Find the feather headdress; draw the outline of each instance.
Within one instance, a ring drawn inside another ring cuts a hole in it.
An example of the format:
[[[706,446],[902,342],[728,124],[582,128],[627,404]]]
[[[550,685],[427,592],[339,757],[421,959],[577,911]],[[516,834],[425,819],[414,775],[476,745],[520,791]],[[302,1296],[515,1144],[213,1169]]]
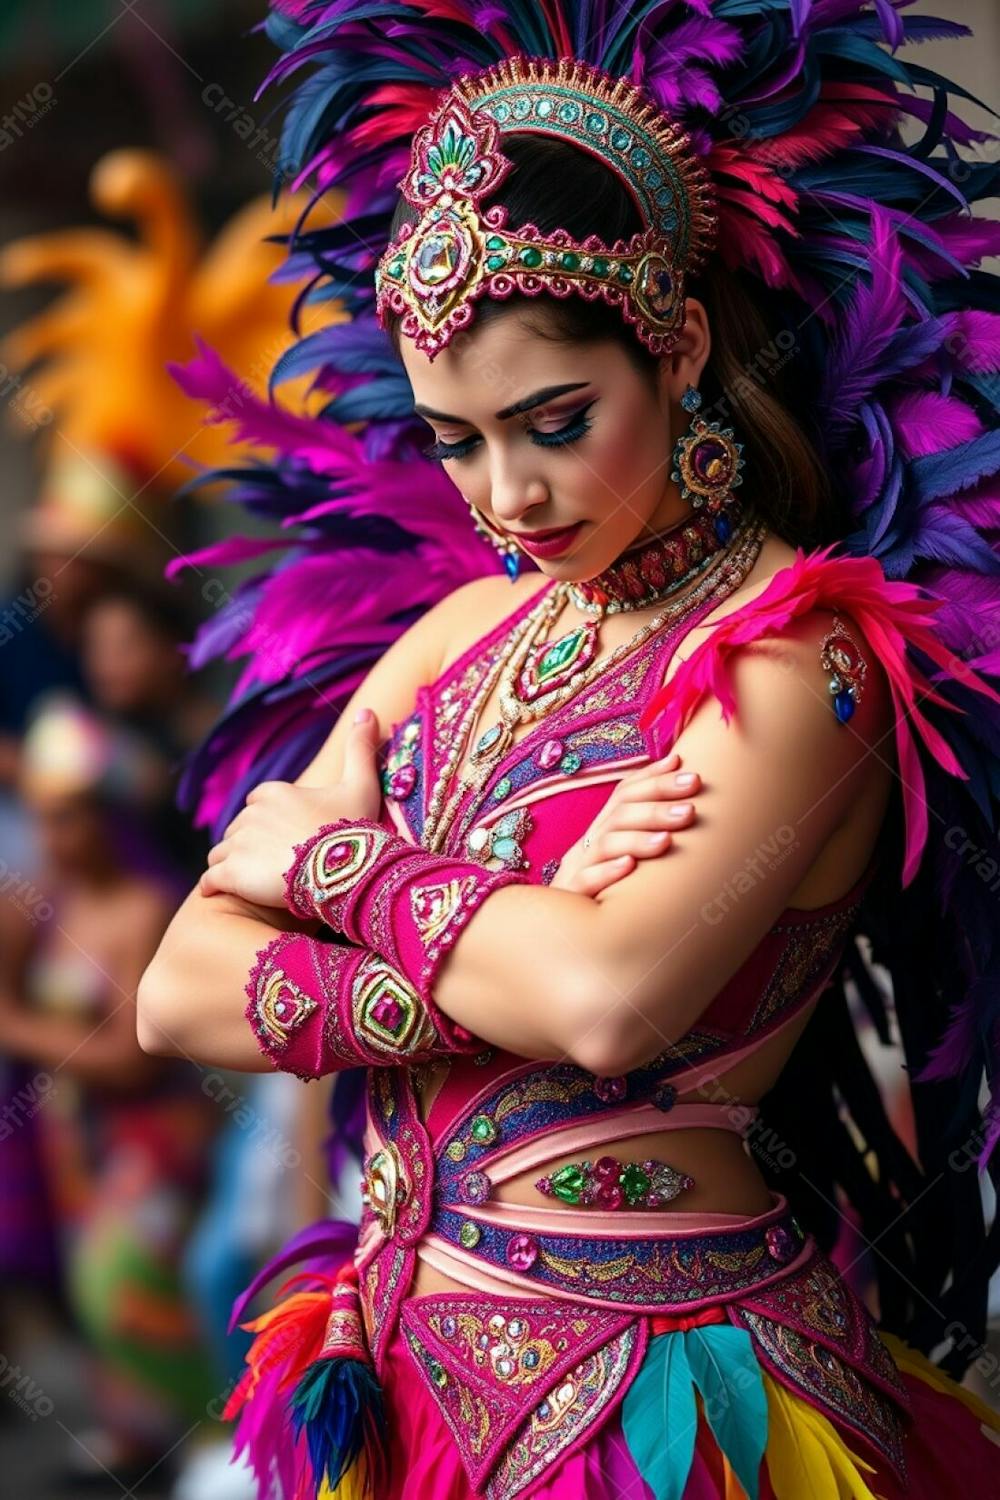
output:
[[[941,653],[986,678],[1000,674],[1000,279],[982,266],[1000,247],[1000,224],[969,211],[1000,191],[1000,160],[975,152],[989,137],[961,118],[967,91],[912,59],[910,43],[971,34],[961,23],[911,13],[909,0],[458,0],[276,0],[267,28],[283,52],[266,85],[292,85],[281,148],[317,201],[333,186],[346,195],[338,223],[313,229],[307,215],[292,238],[287,273],[303,277],[298,344],[275,365],[270,403],[243,400],[237,429],[273,458],[232,473],[231,499],[282,528],[283,558],[243,586],[200,636],[193,659],[248,658],[230,709],[188,770],[184,794],[200,820],[222,828],[258,780],[298,774],[369,667],[413,618],[457,585],[497,565],[473,534],[456,492],[421,455],[408,382],[375,320],[372,270],[385,246],[412,139],[451,80],[515,55],[575,58],[628,79],[681,124],[713,181],[722,260],[758,280],[763,301],[798,335],[798,375],[809,388],[823,460],[850,518],[838,545],[846,558],[876,560],[886,578],[936,597],[936,656],[907,645],[929,688],[919,718],[927,759],[924,794],[932,828],[918,876],[901,890],[896,869],[870,887],[861,941],[848,949],[835,983],[767,1106],[797,1145],[807,1187],[781,1184],[826,1246],[836,1238],[840,1190],[857,1206],[864,1235],[880,1244],[876,1262],[883,1325],[930,1349],[946,1326],[962,1330],[946,1361],[957,1374],[975,1353],[984,1328],[988,1276],[1000,1256],[1000,1228],[986,1234],[976,1162],[997,1169],[1000,1128],[1000,923],[997,919],[995,808],[1000,786],[1000,703],[963,672],[945,673]],[[857,993],[884,1042],[890,1038],[886,1001],[871,958],[887,970],[913,1088],[920,1166],[892,1133],[851,1024],[846,995]],[[225,410],[233,378],[206,349],[181,374],[185,388]],[[287,381],[306,372],[329,398],[320,419],[303,420],[273,399]],[[338,298],[351,320],[312,332],[309,317]],[[260,543],[226,544],[201,556],[215,564],[249,556]],[[984,1121],[977,1099],[984,1069],[996,1091]]]

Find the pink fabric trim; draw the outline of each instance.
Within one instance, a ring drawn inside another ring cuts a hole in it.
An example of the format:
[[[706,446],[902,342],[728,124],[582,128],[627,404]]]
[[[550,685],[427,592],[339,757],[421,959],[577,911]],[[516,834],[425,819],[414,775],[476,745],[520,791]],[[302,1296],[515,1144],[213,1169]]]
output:
[[[633,1211],[604,1211],[594,1208],[575,1210],[567,1206],[553,1207],[496,1201],[474,1206],[461,1204],[462,1217],[485,1224],[543,1234],[579,1234],[598,1239],[625,1239],[629,1237],[655,1240],[698,1235],[711,1226],[754,1228],[780,1218],[788,1206],[782,1195],[773,1194],[772,1206],[756,1215],[711,1212]]]
[[[574,1155],[617,1140],[679,1128],[710,1128],[737,1131],[744,1129],[746,1119],[733,1118],[738,1110],[753,1117],[758,1113],[757,1107],[678,1102],[666,1113],[652,1106],[643,1106],[632,1111],[600,1116],[563,1129],[550,1129],[543,1134],[509,1151],[490,1158],[486,1164],[491,1181],[495,1184],[505,1182],[525,1171],[544,1165],[564,1155]],[[617,1211],[613,1216],[619,1223],[624,1215]]]

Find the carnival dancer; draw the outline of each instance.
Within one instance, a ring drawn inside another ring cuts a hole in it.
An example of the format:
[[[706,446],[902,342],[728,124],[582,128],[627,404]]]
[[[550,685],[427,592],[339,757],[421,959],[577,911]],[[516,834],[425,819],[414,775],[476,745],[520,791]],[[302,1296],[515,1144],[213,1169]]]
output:
[[[243,1294],[234,1319],[271,1276],[309,1260],[262,1316],[231,1410],[265,1496],[473,1497],[960,1496],[997,1493],[997,1417],[955,1382],[979,1347],[997,1236],[985,1234],[979,1172],[994,1159],[1000,1116],[977,1105],[984,1064],[995,1065],[996,919],[981,860],[992,839],[1000,708],[992,617],[997,601],[997,281],[975,267],[1000,241],[997,223],[968,215],[1000,170],[960,154],[981,140],[948,105],[957,86],[898,55],[901,44],[968,28],[909,13],[907,0],[700,0],[632,5],[285,0],[271,15],[281,79],[312,65],[290,107],[283,143],[317,191],[347,189],[346,217],[332,230],[293,236],[291,255],[316,270],[302,309],[341,297],[353,321],[306,337],[275,379],[311,368],[331,399],[321,419],[243,401],[236,432],[276,451],[274,470],[247,469],[236,495],[282,519],[298,547],[209,627],[228,653],[250,655],[232,708],[188,769],[187,794],[218,840],[139,989],[141,1045],[251,1071],[275,1067],[305,1078],[368,1069],[362,1225],[324,1221],[297,1237]],[[890,1129],[845,1008],[851,984],[889,1040],[889,1005],[865,953],[884,966],[913,1090],[918,1163]],[[877,1268],[877,1318],[832,1265],[844,1194]],[[207,350],[180,374],[187,389],[232,416],[233,379]],[[462,498],[514,582],[480,576],[482,551],[461,533]]]

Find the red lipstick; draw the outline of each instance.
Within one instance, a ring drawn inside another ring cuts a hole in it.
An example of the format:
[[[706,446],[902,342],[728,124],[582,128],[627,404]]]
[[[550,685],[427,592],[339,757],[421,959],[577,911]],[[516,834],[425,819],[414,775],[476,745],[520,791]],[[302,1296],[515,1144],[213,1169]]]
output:
[[[559,556],[568,549],[576,537],[583,522],[576,522],[572,526],[527,534],[517,534],[517,544],[532,555],[544,558]]]

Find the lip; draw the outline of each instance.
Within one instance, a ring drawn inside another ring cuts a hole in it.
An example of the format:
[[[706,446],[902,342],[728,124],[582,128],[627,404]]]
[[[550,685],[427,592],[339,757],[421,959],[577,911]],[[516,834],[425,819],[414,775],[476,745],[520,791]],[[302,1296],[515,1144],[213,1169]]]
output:
[[[546,558],[561,555],[572,543],[584,523],[581,521],[567,527],[538,532],[516,534],[517,543],[531,554]]]

